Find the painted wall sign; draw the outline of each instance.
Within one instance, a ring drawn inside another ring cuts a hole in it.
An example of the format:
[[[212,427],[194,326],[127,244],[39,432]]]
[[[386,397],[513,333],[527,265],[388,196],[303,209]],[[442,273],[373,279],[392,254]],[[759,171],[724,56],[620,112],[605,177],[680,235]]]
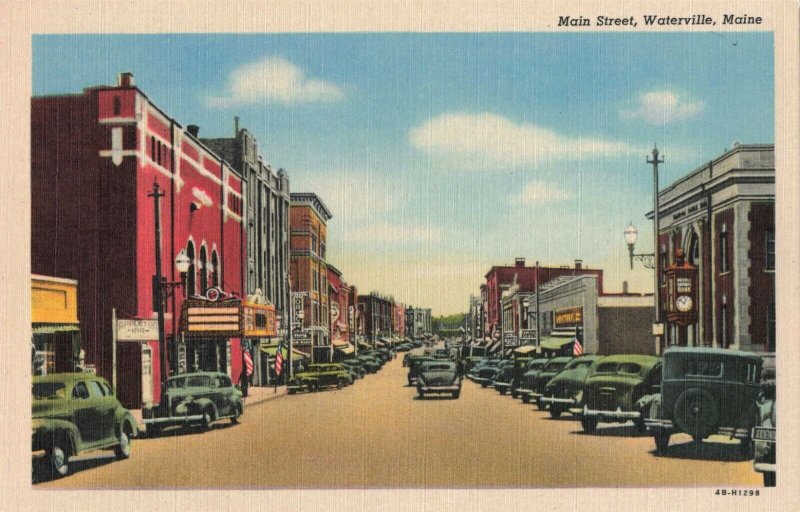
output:
[[[583,310],[582,306],[579,306],[557,310],[555,311],[554,320],[554,327],[572,327],[582,325],[582,316]]]

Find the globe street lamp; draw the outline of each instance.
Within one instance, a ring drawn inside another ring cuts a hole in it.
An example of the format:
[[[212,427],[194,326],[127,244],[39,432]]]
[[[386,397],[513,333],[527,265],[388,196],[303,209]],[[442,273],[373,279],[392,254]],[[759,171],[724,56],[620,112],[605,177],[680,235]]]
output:
[[[633,249],[638,238],[638,230],[631,224],[624,230],[624,235],[626,243],[628,246],[631,270],[632,269],[634,260],[638,260],[642,262],[643,266],[650,269],[654,269],[654,261],[655,255],[654,253],[646,254],[635,254]]]

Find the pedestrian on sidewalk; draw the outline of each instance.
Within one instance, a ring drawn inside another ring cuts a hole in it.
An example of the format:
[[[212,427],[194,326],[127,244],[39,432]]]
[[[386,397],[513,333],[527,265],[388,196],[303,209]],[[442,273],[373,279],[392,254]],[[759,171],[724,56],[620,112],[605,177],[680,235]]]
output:
[[[240,375],[240,386],[242,393],[243,397],[248,397],[249,381],[249,377],[247,374],[246,369],[243,369]]]

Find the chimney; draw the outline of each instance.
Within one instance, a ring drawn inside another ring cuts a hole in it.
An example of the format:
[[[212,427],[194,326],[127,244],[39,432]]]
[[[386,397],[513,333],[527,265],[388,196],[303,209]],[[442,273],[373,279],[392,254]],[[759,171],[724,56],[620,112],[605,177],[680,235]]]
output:
[[[515,267],[525,267],[525,258],[516,258],[515,261]]]
[[[131,87],[135,86],[133,74],[129,72],[123,72],[118,74],[118,87]]]
[[[235,125],[234,137],[238,137],[239,129],[239,120],[240,120],[239,116],[235,116],[234,119],[234,127]]]
[[[193,137],[197,138],[198,136],[199,130],[199,126],[197,125],[187,125],[187,130]]]
[[[575,269],[578,270],[582,269],[582,260],[578,259],[576,259],[575,262]]]
[[[627,295],[629,294],[628,281],[623,281],[622,286],[622,291],[623,295]]]

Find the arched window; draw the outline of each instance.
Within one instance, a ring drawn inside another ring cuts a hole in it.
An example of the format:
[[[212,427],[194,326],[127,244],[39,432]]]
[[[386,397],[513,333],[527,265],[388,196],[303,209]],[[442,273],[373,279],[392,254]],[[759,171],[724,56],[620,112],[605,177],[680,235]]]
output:
[[[201,245],[200,254],[200,262],[199,266],[200,272],[200,291],[202,295],[205,295],[208,289],[207,257],[206,247]]]
[[[195,253],[194,245],[192,241],[189,241],[187,245],[187,256],[190,260],[190,264],[189,269],[187,273],[186,290],[187,295],[191,296],[196,294],[196,276]]]
[[[211,287],[219,287],[219,263],[217,254],[217,250],[212,251],[211,264],[212,265],[211,272]]]
[[[692,232],[689,243],[688,247],[687,256],[688,262],[692,265],[697,267],[700,262],[700,254],[699,239],[696,233]]]

